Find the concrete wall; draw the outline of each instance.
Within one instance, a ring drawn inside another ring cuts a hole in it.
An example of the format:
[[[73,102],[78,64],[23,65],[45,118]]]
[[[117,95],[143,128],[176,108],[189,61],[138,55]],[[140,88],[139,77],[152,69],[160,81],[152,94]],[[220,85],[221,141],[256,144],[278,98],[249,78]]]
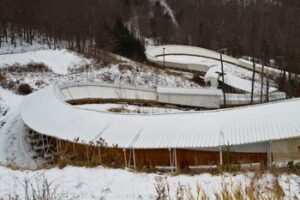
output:
[[[173,91],[180,91],[180,94],[176,92],[161,93],[156,89],[149,89],[141,87],[135,87],[121,86],[101,84],[80,84],[78,85],[64,85],[60,87],[60,92],[61,90],[63,100],[67,101],[79,99],[120,99],[154,101],[159,103],[176,104],[176,105],[189,106],[208,108],[219,108],[220,104],[220,93],[216,91],[216,94],[206,94],[207,89],[195,88],[192,90],[196,93],[191,94],[184,88],[172,88]]]
[[[156,101],[157,99],[156,89],[150,89],[139,87],[132,87],[112,85],[102,84],[85,84],[79,85],[81,84],[78,85],[65,85],[60,88],[61,91],[64,96],[63,100],[68,101],[66,100],[83,99],[98,99],[96,98],[103,99],[138,99]]]
[[[161,102],[174,104],[181,105],[194,106],[198,107],[213,108],[219,108],[220,104],[220,99],[219,95],[193,95],[173,94],[158,94],[158,101]]]

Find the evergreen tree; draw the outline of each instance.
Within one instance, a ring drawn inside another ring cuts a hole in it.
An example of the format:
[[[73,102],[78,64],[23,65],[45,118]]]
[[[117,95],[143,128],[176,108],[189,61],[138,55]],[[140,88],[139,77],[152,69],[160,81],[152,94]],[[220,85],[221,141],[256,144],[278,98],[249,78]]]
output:
[[[135,37],[132,33],[130,33],[126,26],[123,23],[119,17],[116,21],[112,31],[117,43],[114,49],[114,52],[124,56],[130,58],[141,61],[145,60],[146,56],[145,55],[145,50],[144,46],[140,40],[136,38]]]

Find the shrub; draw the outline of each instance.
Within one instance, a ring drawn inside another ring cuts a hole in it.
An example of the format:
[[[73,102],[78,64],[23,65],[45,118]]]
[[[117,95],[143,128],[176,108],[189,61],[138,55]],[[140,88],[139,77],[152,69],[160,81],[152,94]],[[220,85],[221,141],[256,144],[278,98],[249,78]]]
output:
[[[59,169],[62,169],[67,166],[68,162],[68,161],[65,157],[61,156],[58,161],[58,165]]]
[[[4,72],[0,71],[0,82],[1,84],[5,82],[6,82],[6,76]]]
[[[18,88],[18,92],[23,95],[26,95],[32,93],[32,89],[30,85],[26,83],[22,83],[24,84],[20,84]]]
[[[20,63],[16,63],[10,66],[5,68],[6,70],[7,71],[11,73],[27,73],[32,72],[30,73],[45,72],[49,72],[51,71],[49,67],[46,65],[42,63],[40,63],[30,62],[30,63],[23,65],[18,64]]]

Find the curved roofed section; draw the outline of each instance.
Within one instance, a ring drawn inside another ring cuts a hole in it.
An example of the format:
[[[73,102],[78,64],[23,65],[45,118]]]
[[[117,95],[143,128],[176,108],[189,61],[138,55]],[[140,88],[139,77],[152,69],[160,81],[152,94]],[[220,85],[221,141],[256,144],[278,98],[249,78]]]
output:
[[[62,87],[51,85],[26,97],[21,108],[21,116],[25,124],[35,131],[45,135],[72,141],[79,136],[81,142],[95,141],[100,138],[104,139],[109,146],[116,145],[123,148],[197,148],[216,147],[220,145],[228,144],[235,145],[260,142],[287,138],[300,137],[300,99],[293,99],[280,102],[240,108],[211,111],[205,111],[170,114],[141,115],[137,114],[121,114],[89,110],[75,107],[64,102],[65,96],[62,91]],[[76,88],[76,85],[70,85],[66,87]]]
[[[158,59],[156,58],[161,57],[164,55],[180,55],[184,56],[184,55],[188,56],[201,57],[213,59],[218,60],[220,59],[220,55],[218,52],[198,47],[182,45],[163,45],[152,48],[146,51],[147,58],[153,61],[157,61]],[[238,65],[240,64],[239,60],[230,56],[224,55],[223,54],[223,58],[224,62],[232,63],[233,64]],[[191,59],[189,62],[196,64],[197,62],[194,63]],[[180,59],[179,61],[176,62],[180,62]],[[186,63],[186,60],[185,62],[182,63]]]
[[[220,60],[220,53],[212,50],[206,49],[200,47],[181,45],[162,45],[160,46],[156,46],[146,51],[146,55],[149,60],[156,63],[156,64],[163,65],[162,56],[178,56],[178,58],[174,57],[170,60],[172,61],[166,60],[165,65],[170,67],[181,68],[188,70],[192,70],[201,71],[204,69],[198,66],[205,64],[210,65],[210,63],[206,63],[207,59],[202,58],[207,58],[215,60]],[[223,54],[222,56],[223,62],[239,66],[252,71],[253,69],[253,63],[244,59],[240,58],[236,58]],[[267,73],[272,76],[277,77],[281,76],[281,71],[272,67],[264,66],[264,73]],[[262,72],[262,68],[263,68],[261,64],[256,63],[256,72]],[[185,59],[184,56],[188,56]]]

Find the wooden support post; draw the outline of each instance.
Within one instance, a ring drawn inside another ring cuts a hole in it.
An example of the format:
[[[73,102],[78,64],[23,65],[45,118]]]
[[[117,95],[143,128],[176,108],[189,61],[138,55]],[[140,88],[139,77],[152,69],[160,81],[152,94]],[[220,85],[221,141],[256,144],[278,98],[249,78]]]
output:
[[[56,139],[58,148],[58,154],[60,158],[62,156],[62,152],[61,141],[58,139]]]
[[[42,142],[43,148],[42,153],[44,158],[45,154],[45,146],[44,139],[44,135],[41,135]]]
[[[86,154],[88,165],[90,163],[89,154],[89,147],[87,143],[86,148]]]
[[[133,149],[133,159],[134,165],[134,169],[137,169],[136,160],[135,149]]]
[[[219,149],[220,165],[222,166],[223,164],[223,159],[222,146],[220,146]]]
[[[127,168],[127,162],[126,149],[123,149],[124,155],[125,168],[126,166]]]
[[[177,158],[177,151],[178,150],[174,149],[174,153],[175,165],[176,170],[178,173],[179,170]]]
[[[172,155],[172,150],[173,149],[169,148],[169,152],[170,162],[171,173],[173,173],[173,168]]]
[[[271,142],[267,143],[269,144],[268,147],[268,159],[267,157],[268,161],[268,167],[271,167],[272,165],[272,153]]]
[[[75,142],[72,142],[73,155],[75,156],[75,161],[77,164],[77,157],[75,149]]]
[[[101,150],[101,146],[102,145],[98,146],[98,155],[100,163],[102,164]]]

